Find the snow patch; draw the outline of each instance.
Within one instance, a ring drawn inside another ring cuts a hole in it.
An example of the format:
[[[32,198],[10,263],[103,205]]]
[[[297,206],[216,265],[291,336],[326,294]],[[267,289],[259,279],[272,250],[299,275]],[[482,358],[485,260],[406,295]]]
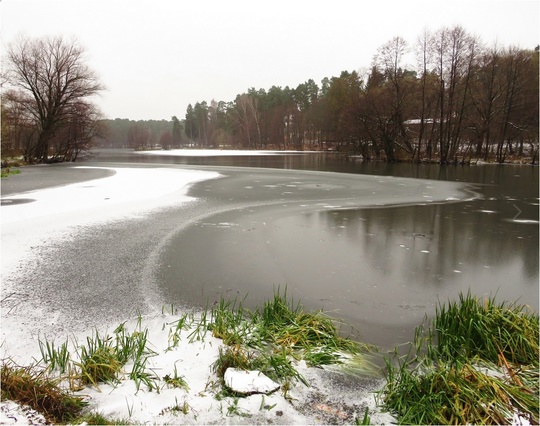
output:
[[[255,393],[268,394],[279,389],[280,385],[272,380],[261,372],[257,371],[247,371],[234,368],[229,368],[225,372],[224,379],[226,386],[237,393],[246,394],[253,394]]]

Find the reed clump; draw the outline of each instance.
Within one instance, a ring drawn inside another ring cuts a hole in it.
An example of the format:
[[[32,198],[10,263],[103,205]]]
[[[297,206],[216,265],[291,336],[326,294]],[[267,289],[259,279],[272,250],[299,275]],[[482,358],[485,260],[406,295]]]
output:
[[[505,302],[497,303],[494,298],[479,299],[469,294],[459,294],[459,302],[450,302],[446,305],[439,305],[434,322],[434,328],[436,332],[438,354],[442,358],[450,360],[457,359],[469,359],[477,356],[492,362],[498,362],[500,356],[504,357],[509,363],[521,365],[538,365],[539,359],[539,328],[538,315],[527,307]]]
[[[438,306],[435,318],[419,326],[411,349],[405,357],[387,360],[387,384],[379,395],[385,407],[395,413],[402,424],[509,424],[517,417],[537,425],[539,420],[538,317],[528,307],[515,304],[498,303],[492,298],[482,300],[468,293],[461,294],[458,301]]]
[[[87,404],[82,397],[76,396],[62,388],[59,384],[59,379],[49,376],[47,369],[41,368],[36,365],[26,366],[19,366],[10,360],[3,361],[0,369],[1,375],[1,392],[2,400],[11,400],[30,407],[43,415],[49,422],[65,424],[78,417]]]
[[[363,349],[367,350],[369,347],[349,339],[341,337],[335,321],[321,311],[311,312],[305,312],[301,305],[287,302],[286,290],[283,295],[278,291],[272,300],[266,302],[262,309],[255,311],[253,318],[254,323],[259,324],[258,330],[261,338],[280,346],[306,350],[321,349],[327,354],[331,351],[337,352],[342,351],[357,354]]]

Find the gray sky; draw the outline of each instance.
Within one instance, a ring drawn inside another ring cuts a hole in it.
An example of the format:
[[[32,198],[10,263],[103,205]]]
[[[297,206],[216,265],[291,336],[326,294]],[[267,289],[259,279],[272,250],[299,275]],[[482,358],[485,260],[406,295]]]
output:
[[[97,101],[107,118],[154,119],[169,119],[174,115],[183,118],[188,104],[203,100],[232,101],[236,96],[251,87],[268,89],[273,85],[294,87],[311,78],[319,84],[324,77],[339,76],[342,70],[352,71],[368,67],[378,47],[395,36],[401,36],[412,45],[424,29],[436,30],[442,27],[459,24],[488,44],[511,45],[532,49],[539,43],[540,9],[538,0],[416,0],[412,1],[378,0],[371,1],[349,0],[318,1],[290,0],[190,0],[128,0],[1,0],[2,45],[13,42],[19,34],[35,37],[50,35],[75,36],[87,51],[88,63],[96,72],[107,89]]]

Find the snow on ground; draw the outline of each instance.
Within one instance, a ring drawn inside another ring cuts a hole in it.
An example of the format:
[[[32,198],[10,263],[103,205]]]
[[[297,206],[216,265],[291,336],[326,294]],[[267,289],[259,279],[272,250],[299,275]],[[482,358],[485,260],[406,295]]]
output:
[[[3,204],[7,201],[10,205],[3,205],[0,211],[1,237],[1,252],[2,300],[21,291],[16,287],[17,278],[22,270],[29,274],[27,268],[34,264],[37,269],[40,261],[35,259],[35,248],[51,247],[75,238],[80,227],[97,225],[115,221],[144,217],[153,211],[170,206],[194,201],[195,199],[186,195],[190,185],[198,181],[220,177],[219,173],[175,168],[149,168],[106,168],[116,173],[111,176],[67,185],[10,195],[2,198]],[[27,362],[31,352],[35,350],[36,343],[19,337],[22,322],[20,315],[10,315],[9,309],[4,304],[1,319],[1,336],[0,357],[17,355],[19,362]],[[36,334],[45,334],[46,330],[36,330]],[[36,312],[41,307],[36,306]]]
[[[180,315],[163,314],[150,317],[144,317],[139,325],[139,320],[128,321],[125,325],[127,332],[148,329],[149,348],[157,354],[150,357],[146,368],[156,379],[160,389],[150,389],[143,383],[138,389],[136,382],[127,378],[133,364],[125,365],[123,379],[117,384],[99,384],[99,388],[87,387],[77,393],[88,401],[92,410],[112,419],[127,421],[134,424],[327,424],[354,423],[356,417],[363,419],[364,410],[368,407],[372,424],[388,424],[394,421],[393,417],[377,410],[373,393],[365,388],[351,387],[341,374],[320,369],[308,368],[303,361],[295,367],[309,381],[309,388],[296,381],[286,394],[282,388],[270,394],[254,394],[239,398],[216,398],[215,394],[220,388],[217,376],[212,372],[212,365],[217,358],[222,341],[207,334],[199,339],[192,339],[193,327],[182,330],[178,335],[180,342],[175,347],[170,341]],[[38,424],[35,412],[18,406],[9,401],[0,402],[0,424]],[[166,375],[181,377],[186,381],[188,389],[170,387],[162,380]],[[382,385],[378,379],[372,379],[369,388]],[[101,333],[112,335],[112,328]],[[81,336],[76,336],[74,340],[82,341]]]
[[[100,391],[89,388],[80,393],[86,395],[94,406],[99,407],[99,411],[115,418],[127,418],[136,423],[157,424],[263,424],[267,423],[290,424],[303,424],[326,423],[337,415],[346,416],[353,421],[350,413],[345,414],[345,405],[369,406],[371,413],[374,409],[374,399],[372,394],[358,392],[351,401],[352,395],[341,397],[337,388],[325,389],[328,384],[312,369],[308,369],[305,364],[298,367],[299,371],[310,381],[311,387],[307,387],[300,383],[296,384],[286,397],[281,389],[268,395],[254,394],[244,398],[224,398],[220,400],[215,398],[214,392],[220,389],[217,378],[212,372],[211,366],[217,358],[222,341],[208,334],[202,339],[190,343],[189,335],[194,329],[182,330],[181,341],[177,347],[167,350],[170,346],[169,333],[179,318],[172,315],[165,315],[147,319],[142,322],[148,325],[151,348],[159,354],[149,360],[148,369],[154,372],[157,377],[172,376],[176,374],[183,377],[187,383],[189,390],[164,387],[157,393],[154,389],[151,393],[143,384],[138,392],[134,381],[126,380],[117,386],[107,385],[100,385]],[[333,402],[325,401],[329,393],[333,393]],[[324,398],[319,393],[327,394]]]
[[[35,426],[48,424],[45,418],[39,413],[27,406],[22,406],[12,401],[0,401],[0,425],[13,425],[24,426],[31,425]]]
[[[263,423],[286,424],[304,424],[345,422],[352,423],[356,417],[362,418],[365,407],[369,407],[372,422],[386,424],[394,421],[391,416],[376,411],[374,395],[369,389],[378,389],[382,385],[374,378],[367,386],[347,385],[346,376],[300,365],[297,370],[310,382],[310,388],[298,383],[287,393],[281,389],[269,395],[256,394],[243,398],[216,399],[212,391],[217,379],[211,369],[223,341],[208,335],[203,339],[190,342],[188,336],[193,330],[182,330],[180,345],[170,349],[169,331],[180,317],[170,314],[161,314],[142,318],[142,327],[149,332],[148,340],[156,354],[149,359],[147,367],[159,380],[167,375],[173,376],[175,372],[186,380],[189,390],[168,387],[161,381],[160,389],[151,391],[144,385],[137,389],[136,383],[126,378],[116,385],[101,384],[99,389],[88,387],[78,393],[87,398],[91,409],[108,416],[139,424],[259,424]],[[28,254],[32,246],[48,244],[62,240],[70,227],[102,223],[146,214],[150,211],[176,203],[193,200],[185,195],[188,186],[193,182],[220,177],[218,173],[164,168],[115,168],[115,176],[64,186],[8,196],[13,205],[1,208],[2,263],[1,271],[4,278],[15,271],[17,266]],[[34,411],[3,400],[0,404],[0,424],[42,424]],[[6,353],[5,336],[17,338],[9,333],[3,312],[2,324],[4,340],[0,346],[0,356],[4,359],[18,354]],[[135,330],[137,319],[131,319],[126,325],[127,330]],[[93,332],[89,330],[86,336],[73,336],[74,341],[82,342]],[[120,324],[110,324],[110,330],[99,330],[110,334]]]
[[[23,220],[55,214],[83,212],[84,216],[77,215],[74,219],[79,223],[93,214],[93,221],[115,218],[119,215],[133,214],[138,210],[149,210],[153,208],[161,207],[168,202],[160,199],[172,193],[182,192],[182,197],[175,197],[175,202],[186,202],[194,199],[185,195],[190,184],[203,180],[220,177],[218,173],[214,172],[166,168],[108,168],[116,173],[112,176],[68,185],[8,196],[9,200],[32,199],[33,202],[14,205],[2,211],[2,225]],[[102,211],[107,208],[114,205],[114,211],[110,210]],[[155,204],[147,204],[151,200],[156,200]],[[82,166],[78,168],[88,168]]]

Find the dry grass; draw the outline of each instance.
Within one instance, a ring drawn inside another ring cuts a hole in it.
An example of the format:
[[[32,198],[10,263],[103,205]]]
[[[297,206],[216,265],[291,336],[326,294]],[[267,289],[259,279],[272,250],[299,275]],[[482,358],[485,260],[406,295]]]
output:
[[[1,382],[2,386],[1,391],[2,399],[8,399],[30,407],[35,410],[43,414],[46,419],[51,422],[64,424],[76,418],[87,404],[81,397],[75,396],[59,387],[58,380],[48,376],[47,370],[36,366],[28,366],[22,367],[17,365],[10,360],[2,361],[1,370]]]

